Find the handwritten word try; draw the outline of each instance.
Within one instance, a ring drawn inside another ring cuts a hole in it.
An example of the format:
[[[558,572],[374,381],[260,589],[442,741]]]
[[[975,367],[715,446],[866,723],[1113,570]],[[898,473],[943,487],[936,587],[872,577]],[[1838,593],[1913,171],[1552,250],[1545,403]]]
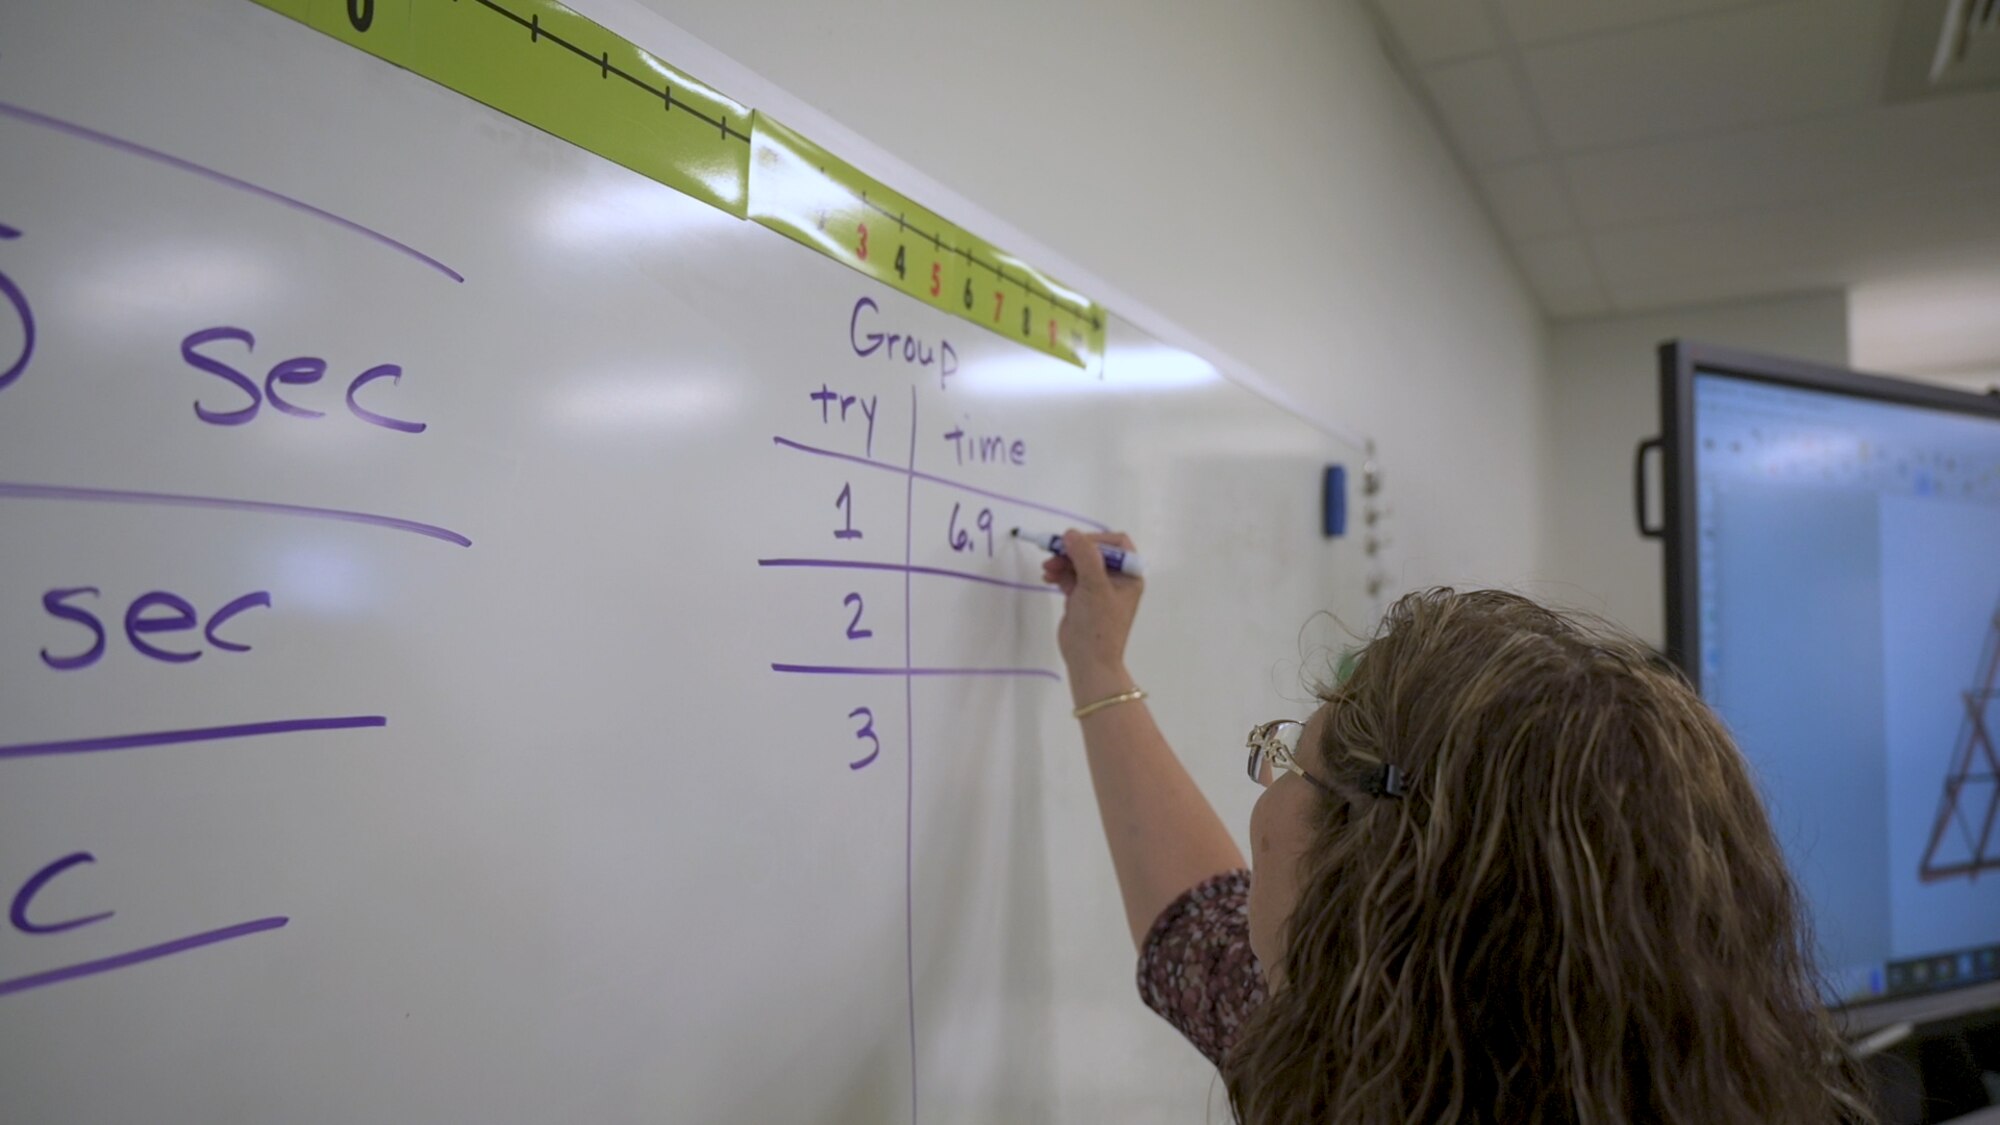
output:
[[[819,390],[809,393],[809,399],[820,404],[823,425],[848,422],[850,409],[857,409],[866,426],[865,448],[867,456],[872,457],[872,442],[875,426],[879,396],[871,395],[864,399],[857,395],[842,394],[823,383]],[[838,419],[834,416],[837,409]]]

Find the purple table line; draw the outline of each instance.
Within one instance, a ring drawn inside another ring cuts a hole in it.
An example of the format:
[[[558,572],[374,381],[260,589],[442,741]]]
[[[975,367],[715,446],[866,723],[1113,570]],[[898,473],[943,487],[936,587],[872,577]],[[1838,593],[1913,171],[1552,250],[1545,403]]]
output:
[[[856,569],[886,571],[960,579],[1034,593],[1060,593],[1055,587],[1000,579],[967,571],[892,563],[812,558],[776,558],[757,560],[760,566],[771,567],[821,569]]]
[[[267,736],[288,733],[386,727],[386,716],[358,715],[273,721],[69,740],[0,746],[0,761],[34,757],[97,752]]]
[[[284,927],[290,921],[286,916],[273,916],[196,934],[121,954],[50,970],[0,982],[0,997],[81,977],[103,973],[257,933]]]
[[[304,201],[223,172],[150,147],[10,103],[0,102],[0,114],[31,124],[157,162],[260,197],[297,210],[363,236],[420,262],[462,284],[464,276],[440,261],[388,235]]]
[[[918,426],[918,399],[915,384],[910,387],[911,425],[906,481],[904,588],[904,630],[906,774],[905,815],[906,978],[911,1082],[911,1125],[921,1121],[918,1109],[918,1086],[919,1068],[915,989],[914,906],[914,769],[915,753],[913,612],[912,608],[914,523],[913,518]]]
[[[1108,525],[1081,514],[1038,502],[982,488],[949,478],[859,456],[807,445],[781,436],[773,436],[774,444],[813,455],[831,458],[899,474],[1018,506],[1061,516],[1099,531],[1109,531]]]
[[[357,511],[232,498],[12,482],[0,482],[0,498],[122,503],[231,510],[357,523],[417,534],[466,547],[472,546],[469,538],[443,527],[406,519]]]
[[[933,667],[806,665],[774,662],[771,666],[774,671],[795,674],[864,676],[917,677],[1038,677],[1060,682],[1062,677],[1054,671],[1034,668],[984,667]]]

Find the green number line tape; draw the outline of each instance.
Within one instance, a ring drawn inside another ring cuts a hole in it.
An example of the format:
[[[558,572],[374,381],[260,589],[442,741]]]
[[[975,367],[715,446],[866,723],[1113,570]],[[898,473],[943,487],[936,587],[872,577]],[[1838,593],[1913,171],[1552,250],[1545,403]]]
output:
[[[752,126],[749,218],[924,303],[1088,370],[1098,369],[1103,347],[1104,311],[1093,302],[897,192],[760,110]]]
[[[924,303],[1087,370],[1101,371],[1105,317],[1096,303],[880,183],[802,135],[714,90],[555,0],[251,0],[740,218],[749,218]]]

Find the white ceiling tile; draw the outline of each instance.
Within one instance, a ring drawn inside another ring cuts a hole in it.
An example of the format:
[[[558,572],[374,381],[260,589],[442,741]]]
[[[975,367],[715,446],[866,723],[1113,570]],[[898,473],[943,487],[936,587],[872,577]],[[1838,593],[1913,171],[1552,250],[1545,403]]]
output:
[[[1593,247],[1609,296],[1622,307],[1644,308],[1816,288],[1846,287],[1886,277],[1916,277],[1991,267],[2000,257],[2000,236],[1991,223],[1992,200],[2000,190],[2000,178],[1943,183],[1890,199],[1847,200],[1628,228],[1594,235]]]
[[[1565,236],[1520,244],[1515,248],[1518,258],[1532,289],[1549,315],[1558,317],[1587,316],[1607,311],[1605,296],[1592,267],[1589,253],[1580,237]]]
[[[1484,4],[1462,0],[1374,0],[1373,5],[1390,27],[1408,58],[1418,65],[1494,51],[1499,44]]]
[[[1818,113],[1863,107],[1878,102],[1892,27],[1884,0],[1793,0],[1529,49],[1522,53],[1528,79],[1553,144],[1560,151],[1628,143],[1785,120]]]
[[[1504,24],[1518,42],[1530,44],[1556,38],[1564,38],[1755,4],[1770,0],[1496,0]]]
[[[1477,178],[1506,239],[1516,242],[1575,232],[1578,225],[1553,165],[1545,160],[1507,167],[1482,174]]]
[[[1428,69],[1421,75],[1460,153],[1475,167],[1538,156],[1541,146],[1536,122],[1518,84],[1502,60],[1490,56]]]
[[[1898,196],[1947,180],[2000,176],[2000,92],[1865,110],[1854,114],[1574,156],[1563,162],[1581,221],[1591,230],[1806,203]],[[2000,208],[1985,226],[2000,233]]]

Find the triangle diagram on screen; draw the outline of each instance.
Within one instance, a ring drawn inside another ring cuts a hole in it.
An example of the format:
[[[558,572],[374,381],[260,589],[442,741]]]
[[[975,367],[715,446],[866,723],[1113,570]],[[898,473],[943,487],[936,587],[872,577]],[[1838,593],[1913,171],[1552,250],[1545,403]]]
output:
[[[1995,835],[1996,814],[2000,814],[2000,754],[1995,747],[1995,724],[1991,705],[2000,692],[1995,679],[2000,673],[2000,609],[1992,618],[1971,689],[1959,693],[1965,711],[1944,783],[1939,812],[1920,865],[1919,876],[1925,884],[1956,878],[1975,879],[1981,871],[2000,871],[2000,838]]]

